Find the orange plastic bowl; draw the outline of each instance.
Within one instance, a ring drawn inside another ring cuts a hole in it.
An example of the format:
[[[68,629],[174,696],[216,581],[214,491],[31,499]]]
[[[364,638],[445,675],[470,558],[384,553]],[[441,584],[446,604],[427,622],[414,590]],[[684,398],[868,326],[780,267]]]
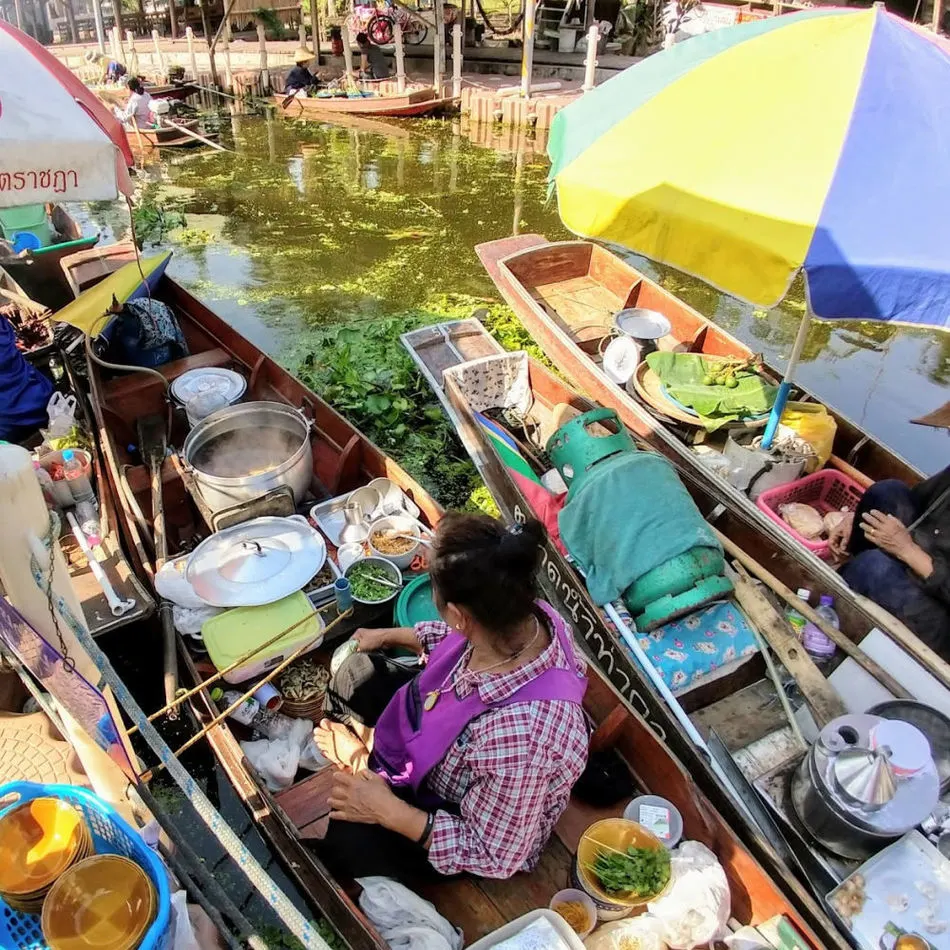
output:
[[[51,950],[130,950],[138,945],[155,916],[157,901],[153,885],[143,869],[129,859],[116,855],[96,855],[78,863],[64,873],[50,890],[43,907],[41,922],[43,934]]]
[[[0,893],[16,896],[34,895],[50,885],[89,844],[89,835],[81,813],[69,803],[59,799],[49,797],[33,799],[13,808],[0,821]]]

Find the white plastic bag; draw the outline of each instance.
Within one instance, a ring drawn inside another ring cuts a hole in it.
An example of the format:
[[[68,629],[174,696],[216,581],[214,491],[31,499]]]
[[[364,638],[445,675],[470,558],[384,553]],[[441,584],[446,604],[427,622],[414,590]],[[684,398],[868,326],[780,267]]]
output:
[[[278,714],[271,714],[270,722],[277,724],[276,737],[240,742],[241,747],[252,766],[264,779],[269,790],[275,792],[290,787],[299,768],[316,771],[328,763],[313,742],[313,722],[306,719],[294,719]],[[254,728],[260,728],[261,722],[256,720]]]
[[[209,606],[203,599],[199,597],[190,583],[185,576],[185,571],[189,555],[183,555],[165,562],[155,575],[155,589],[160,596],[169,601],[174,605],[194,610],[205,609]]]
[[[47,440],[61,438],[69,434],[71,430],[76,424],[76,417],[77,401],[75,395],[66,396],[60,392],[54,392],[47,405],[48,425],[43,434]]]
[[[662,923],[649,915],[643,915],[638,917],[609,922],[598,926],[591,935],[584,940],[585,950],[666,950],[667,946],[661,936],[664,928]]]
[[[172,950],[202,950],[195,933],[188,913],[186,892],[182,889],[171,894],[171,902],[174,921],[174,933]]]
[[[222,612],[222,608],[207,606],[200,608],[191,608],[173,605],[172,609],[173,625],[179,633],[192,636],[196,636],[200,634],[204,623],[213,617]]]
[[[710,942],[724,935],[731,912],[731,902],[729,886],[725,873],[712,851],[697,841],[684,841],[673,851],[671,857],[671,884],[663,895],[648,904],[648,913],[663,923],[662,936],[668,946],[677,950],[687,950]]]
[[[448,944],[450,950],[462,950],[463,936],[443,917],[438,913],[433,904],[423,899],[408,888],[392,879],[380,875],[356,879],[362,890],[359,899],[360,906],[390,946],[402,950],[436,950],[437,946]],[[415,931],[428,931],[435,935],[431,938]]]

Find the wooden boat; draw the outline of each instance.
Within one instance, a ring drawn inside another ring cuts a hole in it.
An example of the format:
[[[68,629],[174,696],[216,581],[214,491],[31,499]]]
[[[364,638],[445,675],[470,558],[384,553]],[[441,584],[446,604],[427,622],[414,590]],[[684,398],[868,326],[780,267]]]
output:
[[[169,125],[152,128],[126,129],[126,134],[130,147],[135,151],[156,148],[191,148],[201,144],[197,139],[182,133],[179,129]],[[179,122],[176,119],[176,124],[192,132],[200,132],[200,119],[190,119]]]
[[[183,83],[160,84],[145,84],[146,91],[155,99],[164,99],[178,101],[182,101],[199,92],[198,86],[184,81]],[[93,89],[97,97],[106,104],[110,106],[124,106],[128,98],[128,89],[124,86],[100,86]]]
[[[308,118],[319,119],[336,114],[371,116],[410,117],[426,115],[441,111],[451,107],[455,100],[450,97],[438,97],[432,86],[409,90],[400,94],[367,96],[363,97],[292,97],[286,105],[288,96],[274,96],[269,100],[286,116],[292,118]]]
[[[51,204],[47,209],[56,238],[55,243],[39,249],[16,254],[6,251],[0,251],[0,266],[27,297],[51,310],[57,310],[72,299],[71,290],[60,265],[63,257],[91,247],[97,243],[99,234],[84,236],[81,227],[63,205]]]
[[[616,409],[625,425],[680,467],[691,469],[695,477],[713,486],[718,499],[741,512],[745,520],[756,526],[766,561],[780,553],[796,560],[816,581],[818,589],[834,595],[837,601],[854,596],[834,569],[801,545],[712,467],[704,465],[688,444],[697,423],[651,397],[651,387],[642,372],[638,372],[638,399],[610,380],[601,368],[599,353],[603,342],[610,337],[614,314],[626,307],[643,307],[662,313],[671,323],[672,333],[660,342],[661,347],[720,356],[750,357],[752,353],[745,345],[609,251],[588,241],[548,242],[540,235],[526,235],[479,245],[476,251],[500,292],[538,342],[545,354],[597,402]],[[830,465],[866,486],[881,478],[898,478],[912,485],[921,479],[921,473],[843,416],[830,410],[838,425]],[[949,687],[950,666],[926,646],[899,621],[877,605],[859,597],[863,607],[884,630]]]
[[[802,749],[790,732],[760,654],[729,664],[676,694],[677,701],[709,748],[701,749],[687,731],[687,724],[661,699],[589,593],[580,575],[551,539],[546,544],[541,571],[556,606],[570,620],[613,686],[668,744],[707,793],[711,788],[732,802],[734,827],[750,826],[750,814],[737,804],[743,802],[788,867],[795,868],[820,899],[838,880],[828,874],[825,853],[805,840],[794,819],[775,800],[764,809],[747,782],[764,781],[776,766],[781,780],[801,759]],[[474,318],[423,328],[403,335],[404,345],[439,396],[462,441],[505,517],[519,522],[535,512],[505,464],[469,400],[477,393],[479,413],[489,411],[484,394],[497,391],[497,381],[514,377],[513,360],[525,361],[530,391],[530,411],[523,428],[507,433],[529,461],[565,413],[585,412],[596,407],[549,370],[522,354],[505,353]],[[692,468],[679,471],[701,513],[716,524],[730,554],[755,559],[793,588],[820,588],[820,579],[803,563],[770,544],[740,507],[724,505]],[[843,633],[859,642],[876,624],[853,597],[836,601]],[[542,437],[527,444],[530,435]],[[733,763],[742,762],[742,773]]]
[[[594,669],[584,706],[597,727],[591,744],[598,749],[613,748],[628,762],[636,787],[659,791],[676,804],[683,816],[687,836],[705,842],[724,864],[733,892],[732,916],[741,923],[760,923],[781,914],[798,930],[805,945],[813,947],[839,945],[821,910],[779,864],[767,872],[740,841],[729,819],[721,814],[647,724],[627,707],[618,692]],[[166,275],[152,293],[175,310],[192,354],[158,369],[168,381],[193,367],[229,366],[248,378],[248,398],[276,400],[302,409],[314,419],[312,442],[314,480],[311,487],[316,495],[337,496],[380,476],[389,477],[417,502],[426,521],[435,522],[441,513],[436,503],[400,468],[339,415]],[[319,770],[276,795],[269,793],[246,761],[238,743],[237,727],[225,722],[212,727],[207,738],[224,769],[296,885],[307,897],[313,910],[325,916],[352,950],[384,950],[386,945],[352,898],[353,882],[334,880],[321,862],[315,842],[327,818],[330,769]],[[546,903],[566,882],[573,851],[585,827],[600,816],[619,814],[625,801],[603,811],[573,800],[537,871],[506,882],[459,878],[420,889],[450,921],[464,929],[468,943],[524,912]],[[147,576],[155,574],[150,549],[146,470],[127,450],[138,415],[164,410],[164,387],[150,375],[108,377],[97,363],[89,363],[90,391],[108,462],[110,481],[117,486],[125,476],[130,492],[119,492],[128,547]],[[175,455],[165,461],[162,474],[170,550],[210,530],[205,517],[185,488],[185,473]],[[196,684],[207,668],[179,643],[185,674]],[[207,718],[218,713],[205,690],[197,695],[199,714]],[[172,441],[179,442],[182,432],[175,428]],[[355,616],[353,626],[367,621]]]

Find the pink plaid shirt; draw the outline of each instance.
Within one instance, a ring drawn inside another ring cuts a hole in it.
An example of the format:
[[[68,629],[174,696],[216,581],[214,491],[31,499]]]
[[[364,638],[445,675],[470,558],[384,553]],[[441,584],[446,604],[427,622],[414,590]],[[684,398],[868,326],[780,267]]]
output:
[[[430,842],[429,861],[442,874],[470,873],[489,878],[503,878],[535,868],[555,824],[567,806],[572,787],[585,767],[588,748],[588,731],[584,712],[578,704],[562,701],[516,703],[488,711],[471,721],[426,781],[430,791],[459,806],[460,816],[437,810]],[[462,698],[475,688],[484,702],[501,701],[545,670],[554,667],[569,668],[569,661],[555,635],[550,644],[536,659],[509,672],[483,674],[464,680],[457,692]],[[427,654],[452,630],[442,621],[416,624],[415,631]],[[575,661],[579,673],[587,667],[576,650]],[[467,655],[455,676],[467,669]]]

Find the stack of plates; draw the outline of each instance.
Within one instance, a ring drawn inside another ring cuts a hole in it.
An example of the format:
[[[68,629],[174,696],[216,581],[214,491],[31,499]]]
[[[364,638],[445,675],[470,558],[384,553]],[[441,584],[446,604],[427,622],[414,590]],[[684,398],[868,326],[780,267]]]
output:
[[[0,821],[0,891],[0,895],[10,908],[21,913],[38,914],[53,884],[68,869],[92,853],[93,847],[89,829],[80,811],[66,801],[46,797],[31,800],[11,809]]]
[[[104,854],[91,857],[69,868],[51,888],[43,906],[41,923],[43,935],[51,950],[132,950],[139,945],[156,916],[158,900],[156,890],[145,871],[134,862],[120,855]]]

